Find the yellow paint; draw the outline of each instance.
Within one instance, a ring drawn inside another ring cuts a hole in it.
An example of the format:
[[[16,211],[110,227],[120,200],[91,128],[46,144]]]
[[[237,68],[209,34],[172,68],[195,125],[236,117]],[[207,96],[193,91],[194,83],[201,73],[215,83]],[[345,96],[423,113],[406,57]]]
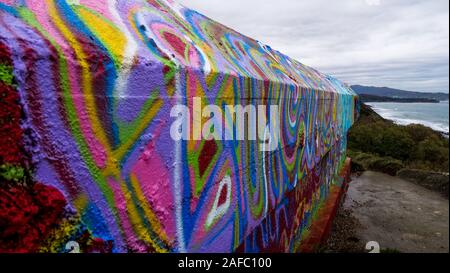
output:
[[[88,202],[88,198],[85,194],[81,193],[83,194],[78,195],[73,202],[74,206],[80,211],[84,210],[85,207],[86,209]]]
[[[93,131],[95,135],[105,150],[107,160],[105,169],[108,169],[119,181],[120,177],[120,169],[115,159],[112,155],[112,152],[108,142],[108,139],[103,129],[100,121],[98,118],[97,108],[95,102],[95,96],[92,87],[92,79],[90,69],[87,61],[87,57],[84,52],[80,44],[72,33],[72,32],[69,28],[65,26],[64,22],[58,14],[54,1],[50,0],[47,0],[48,6],[48,11],[55,25],[64,37],[71,45],[80,64],[82,80],[81,85],[82,90],[86,102],[88,117],[91,122]]]
[[[146,216],[153,228],[155,232],[159,234],[160,238],[164,241],[168,241],[165,233],[161,228],[159,221],[148,204],[148,203],[142,191],[139,183],[137,177],[133,174],[131,174],[130,177],[131,184],[136,194],[136,196]]]
[[[149,110],[143,117],[139,125],[135,129],[133,134],[130,138],[126,143],[122,145],[116,150],[113,153],[114,158],[116,158],[120,159],[128,152],[131,147],[137,140],[140,136],[142,132],[146,129],[151,122],[154,117],[162,106],[164,102],[161,98],[157,98]]]
[[[131,195],[129,191],[126,187],[125,183],[121,183],[122,192],[124,193],[126,201],[127,212],[132,225],[135,232],[142,240],[149,244],[153,246],[156,251],[160,253],[164,253],[168,251],[167,250],[160,248],[156,242],[152,238],[141,219],[138,212],[136,207],[133,202]]]
[[[83,20],[84,23],[94,32],[95,36],[99,38],[102,43],[108,50],[112,54],[117,66],[119,66],[123,61],[123,57],[124,53],[127,43],[127,39],[119,29],[98,14],[94,13],[86,8],[82,6],[76,6],[75,9],[78,14]]]

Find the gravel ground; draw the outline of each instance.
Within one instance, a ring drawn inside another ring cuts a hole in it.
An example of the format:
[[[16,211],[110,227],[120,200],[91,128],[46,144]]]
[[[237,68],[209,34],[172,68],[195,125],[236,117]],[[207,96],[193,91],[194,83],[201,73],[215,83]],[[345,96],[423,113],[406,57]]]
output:
[[[347,209],[341,206],[336,215],[332,228],[330,235],[326,243],[320,250],[320,252],[327,253],[360,253],[364,252],[365,245],[359,237],[358,238],[357,229],[361,227],[360,222],[355,218],[351,209]]]
[[[382,252],[425,253],[449,253],[449,200],[439,194],[407,181],[380,173],[374,172],[364,172],[361,176],[353,178],[343,205],[339,210],[335,219],[330,237],[327,242],[322,248],[320,252],[343,253],[366,252],[365,247],[366,243],[370,241],[378,242]]]

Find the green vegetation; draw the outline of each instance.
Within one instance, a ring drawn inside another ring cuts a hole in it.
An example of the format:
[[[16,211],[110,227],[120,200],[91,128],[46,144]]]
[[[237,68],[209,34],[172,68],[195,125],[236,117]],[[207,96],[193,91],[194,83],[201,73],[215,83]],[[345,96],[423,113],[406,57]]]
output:
[[[25,177],[25,171],[23,168],[9,165],[1,165],[0,168],[0,178],[2,178],[8,181],[12,181],[16,182],[23,181],[24,175]]]
[[[0,63],[0,81],[1,81],[8,85],[12,85],[13,83],[13,79],[14,77],[12,71],[12,67]]]
[[[402,161],[395,159],[391,157],[382,157],[372,154],[360,152],[349,151],[349,155],[353,161],[352,167],[354,172],[360,172],[366,170],[370,170],[377,171],[389,174],[395,176],[400,169],[406,168]]]
[[[377,114],[367,106],[363,104],[361,106],[361,116],[349,133],[349,144],[348,142],[349,154],[354,162],[354,167],[357,171],[366,169],[383,172],[394,175],[401,169],[405,168],[441,172],[449,172],[449,140],[440,133],[421,125],[411,125],[405,126],[397,125],[390,121],[384,119]]]
[[[412,169],[401,169],[397,174],[397,176],[405,180],[407,180],[422,186],[426,188],[434,191],[439,192],[448,198],[449,194],[449,176],[444,174],[431,172],[422,170]]]

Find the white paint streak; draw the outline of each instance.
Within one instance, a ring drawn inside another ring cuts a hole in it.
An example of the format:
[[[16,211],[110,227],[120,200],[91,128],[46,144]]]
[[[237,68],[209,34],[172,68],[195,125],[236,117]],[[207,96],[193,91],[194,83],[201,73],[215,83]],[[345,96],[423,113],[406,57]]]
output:
[[[117,78],[115,90],[116,95],[121,98],[126,96],[125,92],[127,87],[128,79],[133,63],[137,53],[138,47],[137,43],[129,31],[127,27],[120,16],[116,6],[117,0],[108,0],[108,7],[111,14],[115,21],[116,26],[120,29],[125,36],[127,41],[127,44],[124,52],[122,65]]]
[[[218,190],[216,194],[213,206],[207,217],[206,222],[206,226],[209,227],[219,218],[223,216],[226,213],[230,206],[231,202],[231,192],[232,188],[231,184],[231,179],[229,175],[226,175],[222,180],[219,185]],[[219,206],[218,204],[222,191],[224,187],[227,187],[227,194],[225,203],[224,203]]]
[[[175,203],[176,230],[178,252],[183,253],[187,252],[185,243],[183,223],[182,206],[183,199],[182,198],[183,194],[182,181],[183,183],[182,170],[182,166],[183,164],[181,156],[182,154],[182,141],[175,141],[175,154],[174,179],[174,191],[173,191]],[[175,73],[176,86],[177,104],[182,105],[182,98],[181,93],[182,87],[180,83],[180,73]]]
[[[267,215],[268,209],[268,184],[267,179],[268,175],[267,173],[265,161],[266,159],[266,152],[264,147],[262,153],[263,176],[265,188],[265,206],[264,215]],[[264,139],[266,139],[268,135],[267,125],[264,131]],[[269,144],[271,140],[271,139],[269,135]],[[269,145],[270,147],[270,144]]]

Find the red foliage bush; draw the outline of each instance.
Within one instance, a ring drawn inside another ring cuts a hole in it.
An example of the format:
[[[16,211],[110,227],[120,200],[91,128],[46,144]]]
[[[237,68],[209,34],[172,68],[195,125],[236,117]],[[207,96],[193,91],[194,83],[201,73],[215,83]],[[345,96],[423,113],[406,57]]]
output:
[[[0,243],[0,252],[21,253],[36,252],[41,242],[48,234],[60,221],[62,217],[66,203],[64,196],[56,189],[52,187],[37,183],[32,188],[28,188],[18,185],[4,187],[0,187]]]
[[[0,164],[19,164],[22,160],[22,152],[21,148],[23,133],[21,126],[20,128],[21,109],[19,102],[19,97],[15,89],[10,86],[6,85],[0,81],[0,157]]]

